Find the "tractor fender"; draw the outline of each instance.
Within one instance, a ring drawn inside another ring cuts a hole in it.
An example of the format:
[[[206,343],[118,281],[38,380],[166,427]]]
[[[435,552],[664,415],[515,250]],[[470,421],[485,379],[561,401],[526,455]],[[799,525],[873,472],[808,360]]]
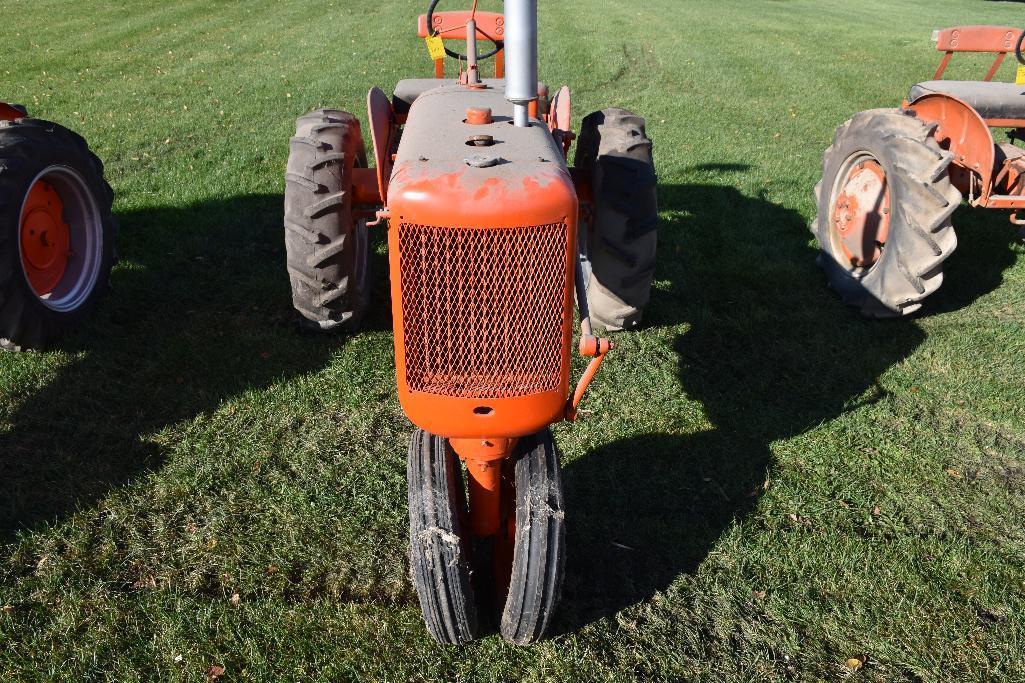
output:
[[[977,175],[981,181],[978,187],[984,197],[989,195],[996,162],[996,150],[992,134],[988,126],[975,109],[959,98],[944,93],[930,93],[915,100],[905,107],[921,120],[937,125],[933,135],[941,147],[954,155],[952,164]],[[955,185],[967,195],[969,188],[961,186],[966,177],[958,178],[957,169],[951,169]]]
[[[380,88],[375,87],[368,92],[368,115],[371,131],[372,144],[375,160],[376,176],[378,189],[382,203],[386,200],[388,187],[393,168],[392,151],[397,144],[398,130],[391,102]]]
[[[27,113],[25,109],[16,105],[9,104],[4,102],[0,102],[0,121],[8,121],[26,117]]]

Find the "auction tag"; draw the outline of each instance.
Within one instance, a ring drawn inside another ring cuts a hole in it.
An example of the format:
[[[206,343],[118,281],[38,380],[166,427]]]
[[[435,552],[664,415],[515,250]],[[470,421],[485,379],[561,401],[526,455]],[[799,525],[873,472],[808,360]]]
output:
[[[1019,85],[1025,84],[1025,65],[1019,64],[1017,68],[1016,77],[1015,83]]]
[[[431,58],[434,60],[442,59],[446,56],[443,39],[439,36],[427,36],[425,39],[426,45]]]

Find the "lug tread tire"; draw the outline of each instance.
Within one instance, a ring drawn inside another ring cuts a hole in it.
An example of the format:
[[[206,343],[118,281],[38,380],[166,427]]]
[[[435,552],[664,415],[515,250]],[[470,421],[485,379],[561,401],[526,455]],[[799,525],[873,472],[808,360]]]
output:
[[[583,121],[574,159],[575,167],[591,172],[593,201],[592,227],[588,237],[588,256],[591,266],[587,287],[589,310],[593,323],[609,330],[631,329],[639,325],[649,299],[657,247],[658,210],[657,205],[657,182],[652,153],[652,141],[647,137],[643,118],[623,109],[611,108],[589,114]]]
[[[115,259],[117,224],[112,214],[113,191],[105,179],[103,163],[90,149],[82,136],[54,122],[27,117],[0,123],[0,350],[17,351],[41,349],[81,323],[92,311],[109,289],[109,275]],[[41,170],[52,165],[69,166],[78,172],[97,205],[102,232],[101,254],[96,283],[77,308],[69,311],[56,311],[45,306],[32,289],[22,268],[20,245],[21,210],[29,185]]]
[[[297,119],[296,134],[290,141],[290,151],[285,177],[284,219],[287,268],[290,278],[294,308],[300,313],[304,327],[325,330],[340,329],[351,331],[357,329],[366,311],[369,297],[369,251],[365,225],[354,220],[352,213],[351,180],[353,167],[366,167],[364,145],[358,120],[348,112],[322,108]]]
[[[410,527],[410,558],[411,572],[428,630],[440,644],[464,645],[474,639],[478,632],[478,615],[473,588],[468,539],[462,528],[466,505],[459,462],[443,439],[416,428],[411,438],[407,468]]]
[[[500,628],[503,638],[516,645],[527,645],[541,638],[547,627],[559,600],[565,565],[565,514],[559,455],[550,430],[546,428],[537,434],[521,440],[514,468],[516,497],[516,525],[510,583]]]
[[[833,143],[823,154],[823,177],[815,188],[818,214],[812,225],[821,248],[817,261],[826,273],[828,283],[846,303],[858,307],[864,316],[874,318],[897,317],[907,315],[919,309],[924,299],[938,289],[943,279],[942,264],[956,248],[957,241],[951,218],[963,197],[952,184],[947,173],[953,155],[940,148],[933,135],[935,127],[897,109],[876,109],[861,112],[837,128]],[[883,167],[890,192],[891,215],[888,239],[879,260],[859,278],[830,253],[830,219],[833,188],[848,159],[859,151],[871,154]]]

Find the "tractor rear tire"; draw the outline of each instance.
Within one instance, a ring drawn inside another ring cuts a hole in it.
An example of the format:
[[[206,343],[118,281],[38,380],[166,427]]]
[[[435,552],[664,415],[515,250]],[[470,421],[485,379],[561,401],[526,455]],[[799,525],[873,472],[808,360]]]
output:
[[[940,148],[933,135],[935,127],[896,109],[876,109],[861,112],[837,128],[833,144],[825,151],[823,158],[823,178],[815,187],[818,214],[812,226],[821,250],[816,261],[825,272],[829,284],[846,303],[858,307],[864,316],[874,318],[905,316],[919,309],[923,300],[940,286],[943,278],[942,265],[955,249],[957,242],[951,219],[963,196],[951,183],[948,173],[953,154]],[[856,267],[844,256],[834,224],[836,202],[851,165],[862,159],[875,162],[882,168],[890,199],[888,235],[877,259],[867,267]]]
[[[565,565],[565,518],[559,454],[550,430],[546,429],[519,442],[514,466],[516,498],[515,529],[510,583],[501,622],[501,634],[510,643],[522,646],[537,641],[545,631],[559,600]]]
[[[575,155],[575,166],[591,174],[593,199],[590,231],[586,236],[586,252],[591,271],[587,279],[587,299],[592,322],[609,330],[633,329],[640,324],[644,308],[649,302],[651,285],[656,263],[658,217],[657,200],[657,182],[652,153],[652,142],[646,135],[644,119],[624,109],[610,108],[588,115],[583,121]]]
[[[443,438],[416,429],[411,438],[407,468],[408,494],[410,526],[410,554],[411,572],[428,630],[440,644],[464,645],[478,635],[478,612],[472,581],[472,569],[468,531],[463,529],[467,522],[467,507],[459,460]]]
[[[366,154],[358,120],[348,112],[323,108],[297,119],[296,134],[291,140],[285,179],[284,219],[287,266],[292,290],[293,306],[300,315],[300,324],[306,329],[355,331],[366,312],[369,296],[369,246],[365,221],[356,221],[352,212],[352,176],[354,167],[366,167]]]
[[[113,192],[105,180],[103,165],[80,135],[58,124],[28,117],[0,123],[0,348],[11,351],[42,348],[84,320],[109,288],[109,276],[115,257],[116,224],[112,214]],[[37,206],[36,191],[43,189],[44,202]],[[60,210],[48,201],[50,196],[64,205]],[[41,272],[47,281],[41,290],[38,277]]]

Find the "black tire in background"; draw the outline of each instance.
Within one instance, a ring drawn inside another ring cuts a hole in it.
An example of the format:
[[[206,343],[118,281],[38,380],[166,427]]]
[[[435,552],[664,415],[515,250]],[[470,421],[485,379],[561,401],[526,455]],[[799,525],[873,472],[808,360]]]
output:
[[[511,643],[522,646],[537,641],[544,634],[559,600],[565,565],[565,513],[559,456],[550,429],[546,428],[537,434],[521,439],[515,457],[516,522],[510,583],[501,622],[501,635]]]
[[[440,644],[464,645],[474,639],[478,632],[478,613],[472,582],[472,570],[468,529],[463,529],[466,523],[467,507],[459,460],[443,439],[416,428],[411,438],[407,466],[408,495],[410,526],[410,554],[411,572],[428,630]]]
[[[609,330],[631,329],[638,326],[650,297],[651,284],[656,265],[658,219],[656,177],[652,153],[652,142],[646,135],[644,119],[624,109],[610,108],[588,115],[583,121],[574,159],[575,167],[591,172],[593,203],[592,227],[586,235],[586,253],[590,266],[587,287],[588,301],[592,322]]]
[[[859,113],[837,128],[833,144],[823,154],[823,178],[815,187],[818,214],[812,226],[821,248],[817,261],[825,272],[829,284],[846,303],[858,307],[866,317],[881,318],[907,315],[919,309],[924,299],[939,287],[943,280],[942,264],[955,249],[957,241],[950,217],[963,199],[960,193],[952,184],[947,171],[953,155],[940,148],[932,134],[935,127],[897,109],[875,109]],[[855,268],[843,261],[834,241],[831,219],[839,185],[851,163],[862,157],[873,159],[882,167],[890,194],[889,235],[877,261],[868,268]]]
[[[366,311],[369,295],[369,248],[365,223],[353,219],[351,189],[353,167],[366,167],[366,156],[358,119],[346,112],[323,108],[297,119],[296,134],[290,141],[290,150],[285,177],[284,219],[287,266],[291,284],[293,303],[304,328],[324,330],[340,329],[350,331],[357,329]]]
[[[23,118],[10,121],[0,121],[0,348],[12,351],[42,348],[82,322],[109,288],[109,276],[115,257],[116,224],[112,214],[113,192],[104,178],[103,164],[90,150],[85,140],[78,134],[56,123],[32,118]],[[53,182],[64,203],[64,219],[70,228],[72,247],[88,233],[90,242],[69,257],[69,268],[54,294],[46,298],[38,296],[29,282],[22,262],[21,245],[21,220],[23,204],[32,185],[39,178]]]

